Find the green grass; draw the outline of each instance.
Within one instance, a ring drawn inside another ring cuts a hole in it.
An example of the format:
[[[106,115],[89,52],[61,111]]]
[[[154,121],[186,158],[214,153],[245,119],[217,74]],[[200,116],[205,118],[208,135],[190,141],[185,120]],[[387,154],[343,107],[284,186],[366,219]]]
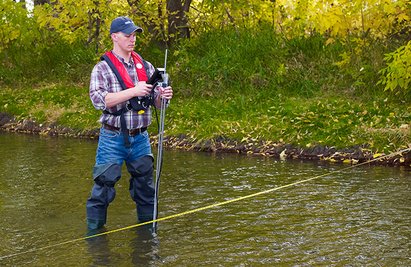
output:
[[[204,140],[223,137],[235,140],[260,140],[280,142],[306,147],[311,145],[318,144],[340,147],[345,147],[362,144],[369,144],[373,148],[380,151],[392,151],[411,142],[410,128],[404,128],[411,120],[411,107],[382,99],[366,102],[356,99],[341,98],[338,94],[325,96],[320,95],[305,97],[277,95],[268,97],[266,91],[260,91],[255,94],[236,94],[224,97],[180,98],[176,96],[167,112],[166,129],[168,135],[175,135],[184,134],[198,140]],[[94,110],[88,97],[87,88],[73,87],[66,87],[55,85],[53,87],[15,90],[9,89],[0,91],[0,111],[16,114],[19,119],[27,118],[39,123],[56,122],[60,125],[77,129],[92,129],[98,127],[99,111]]]
[[[324,46],[324,38],[320,36],[287,40],[271,32],[269,28],[262,27],[257,31],[215,31],[185,42],[170,51],[168,65],[175,96],[167,112],[166,135],[185,135],[197,141],[223,137],[245,142],[264,141],[280,142],[305,147],[318,144],[342,148],[357,145],[367,144],[376,151],[393,151],[411,143],[410,123],[411,117],[410,96],[400,93],[384,92],[382,88],[375,85],[379,77],[378,70],[383,67],[382,56],[386,48],[377,44],[372,47],[373,51],[365,51],[364,56],[350,65],[340,68],[336,64],[345,48],[337,42],[329,46]],[[47,49],[48,55],[47,60],[31,63],[30,68],[18,68],[17,72],[3,71],[0,81],[0,111],[15,115],[19,119],[32,119],[39,123],[56,122],[60,125],[77,129],[93,129],[98,127],[99,111],[94,110],[88,95],[88,81],[91,70],[97,57],[88,49],[64,47],[52,47]],[[144,57],[161,67],[163,58],[162,50],[154,48],[144,52]],[[16,84],[12,82],[17,74],[24,77],[23,82]],[[39,71],[51,75],[38,76]],[[3,64],[0,69],[4,71],[8,67]],[[17,66],[17,62],[10,62],[10,66]],[[46,73],[47,65],[51,73]]]
[[[99,112],[95,111],[89,99],[87,88],[72,86],[67,86],[51,84],[46,87],[34,88],[7,89],[3,88],[0,93],[0,111],[6,112],[11,114],[16,115],[17,119],[30,119],[40,123],[47,123],[56,122],[64,126],[79,129],[89,129],[98,127],[97,121]]]
[[[240,95],[232,98],[225,98],[193,100],[189,103],[184,100],[174,100],[168,112],[167,133],[174,135],[184,133],[202,140],[217,138],[222,136],[227,138],[246,141],[251,140],[281,142],[305,147],[317,144],[327,145],[342,148],[357,145],[368,144],[376,150],[393,151],[402,146],[406,145],[411,141],[410,128],[401,129],[411,121],[411,108],[393,103],[389,103],[382,101],[363,104],[361,101],[341,99],[338,95],[325,97],[316,96],[311,98],[301,97],[274,97],[259,103],[258,97],[252,95],[246,96]]]

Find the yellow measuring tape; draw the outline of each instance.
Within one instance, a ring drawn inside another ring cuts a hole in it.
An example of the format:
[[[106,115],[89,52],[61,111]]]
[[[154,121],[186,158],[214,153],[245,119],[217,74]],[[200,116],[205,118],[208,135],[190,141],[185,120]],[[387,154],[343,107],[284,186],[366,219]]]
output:
[[[382,159],[400,154],[409,150],[411,150],[411,147],[406,149],[383,156],[361,163],[354,165],[338,170],[330,172],[310,178],[281,186],[244,196],[221,202],[202,207],[176,214],[171,215],[154,220],[136,224],[121,228],[112,230],[97,234],[79,238],[66,241],[42,247],[32,249],[16,253],[3,256],[0,256],[0,260],[20,255],[38,251],[60,246],[81,241],[89,239],[122,231],[130,229],[157,222],[168,220],[190,214],[224,205],[265,194],[285,188],[293,186],[326,176],[331,174],[345,171],[352,168],[371,163]]]

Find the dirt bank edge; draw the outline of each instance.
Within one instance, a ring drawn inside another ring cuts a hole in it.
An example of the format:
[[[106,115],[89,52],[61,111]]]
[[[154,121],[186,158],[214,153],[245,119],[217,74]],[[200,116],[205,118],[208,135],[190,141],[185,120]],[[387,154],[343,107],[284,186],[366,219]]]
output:
[[[401,153],[394,153],[390,155],[385,155],[382,153],[376,153],[370,150],[367,145],[360,145],[342,149],[337,149],[333,147],[318,145],[305,148],[295,146],[288,144],[277,143],[268,141],[262,141],[246,140],[241,142],[223,137],[219,137],[212,140],[197,140],[184,134],[177,136],[168,136],[164,137],[164,147],[172,149],[180,149],[190,151],[201,151],[219,153],[234,153],[248,155],[270,157],[282,160],[292,159],[325,161],[335,163],[357,164],[373,160],[370,164],[375,165],[398,166],[404,166],[411,167],[411,147],[404,148]],[[76,138],[98,139],[99,129],[87,130],[78,130],[60,126],[55,123],[47,124],[39,124],[30,120],[16,120],[15,117],[6,113],[0,113],[0,131],[33,134],[48,136],[62,136]],[[152,139],[153,144],[156,144],[156,135]]]

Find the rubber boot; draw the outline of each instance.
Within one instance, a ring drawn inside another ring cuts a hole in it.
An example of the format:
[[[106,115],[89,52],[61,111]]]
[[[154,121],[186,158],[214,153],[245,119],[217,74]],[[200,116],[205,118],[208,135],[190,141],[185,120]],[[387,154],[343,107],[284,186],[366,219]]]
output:
[[[93,175],[95,183],[91,191],[91,195],[87,201],[86,205],[87,215],[87,222],[88,230],[95,230],[100,228],[105,225],[107,218],[107,210],[110,203],[114,200],[116,193],[114,186],[116,182],[120,179],[121,175],[121,166],[119,165],[110,163],[108,164],[97,166],[94,169]]]
[[[153,219],[154,201],[154,193],[155,193],[153,181],[153,156],[144,156],[134,161],[126,163],[128,171],[131,175],[129,189],[131,198],[135,201],[136,205],[137,217],[139,223],[144,222],[150,221]]]
[[[94,232],[94,230],[97,230],[101,228],[105,225],[106,221],[106,220],[95,219],[87,218],[87,222],[88,230]]]

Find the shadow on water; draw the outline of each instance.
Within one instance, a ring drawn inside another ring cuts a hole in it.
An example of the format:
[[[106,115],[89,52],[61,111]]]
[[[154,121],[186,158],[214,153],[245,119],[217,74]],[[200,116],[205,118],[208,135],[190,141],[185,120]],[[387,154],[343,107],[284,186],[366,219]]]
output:
[[[160,262],[159,251],[159,242],[158,238],[154,237],[150,229],[146,227],[139,227],[130,231],[130,235],[134,236],[130,241],[129,247],[132,249],[129,256],[130,258],[130,262],[129,266],[153,266]],[[110,239],[110,235],[100,235],[102,236],[93,237],[86,240],[89,254],[92,258],[91,266],[116,266],[121,263],[119,255],[111,249]],[[108,231],[104,227],[101,231],[87,234],[93,235]]]
[[[0,134],[0,210],[0,266],[196,266],[276,266],[411,266],[411,224],[411,174],[410,169],[362,166],[341,172],[347,166],[324,164],[313,162],[281,162],[268,158],[257,158],[234,155],[165,151],[159,202],[159,218],[169,216],[263,191],[321,175],[328,174],[321,178],[266,194],[159,222],[158,236],[154,239],[149,230],[138,227],[72,243],[56,246],[51,245],[77,239],[85,234],[85,203],[92,185],[91,173],[95,155],[96,141]],[[107,232],[137,224],[135,206],[128,193],[128,173],[123,169],[123,176],[116,185],[117,195],[108,212]],[[1,258],[14,253],[21,253],[14,257]]]
[[[112,258],[113,257],[109,246],[109,239],[107,235],[101,235],[103,236],[92,237],[94,238],[87,239],[88,251],[91,256],[93,260],[92,265],[99,266],[111,266],[113,265]],[[90,236],[98,234],[102,232],[106,232],[107,230],[104,226],[100,231],[96,231],[87,233],[88,236]]]

